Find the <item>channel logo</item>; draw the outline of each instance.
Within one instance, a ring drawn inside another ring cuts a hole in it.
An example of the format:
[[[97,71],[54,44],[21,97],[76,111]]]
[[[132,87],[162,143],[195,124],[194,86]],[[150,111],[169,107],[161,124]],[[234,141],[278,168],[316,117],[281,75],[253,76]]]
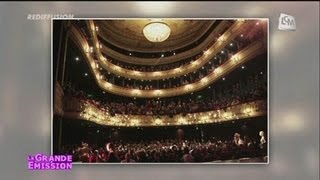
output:
[[[296,29],[296,25],[295,18],[293,16],[282,13],[281,12],[279,19],[278,29],[280,30],[289,31],[295,31]]]

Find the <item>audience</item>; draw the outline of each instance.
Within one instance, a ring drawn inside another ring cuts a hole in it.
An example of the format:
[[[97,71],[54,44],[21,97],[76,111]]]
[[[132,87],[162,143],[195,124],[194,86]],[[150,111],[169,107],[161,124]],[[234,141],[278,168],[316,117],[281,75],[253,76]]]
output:
[[[63,147],[62,154],[72,152],[74,162],[82,162],[97,163],[101,162],[114,163],[139,163],[154,162],[152,163],[161,162],[183,162],[187,163],[200,162],[210,162],[218,160],[227,160],[238,159],[246,157],[262,157],[266,155],[266,148],[262,148],[259,139],[252,139],[247,136],[241,138],[239,133],[235,133],[235,140],[229,140],[225,138],[219,138],[213,137],[207,140],[200,139],[184,140],[177,140],[169,139],[158,141],[122,142],[110,143],[106,144],[106,149],[100,148],[95,145],[91,146],[73,146],[68,145]],[[89,150],[89,153],[83,151],[84,148]],[[238,143],[240,139],[242,143]]]
[[[203,137],[200,139],[173,139],[130,141],[125,140],[108,142],[104,145],[81,142],[81,145],[73,145],[67,144],[62,147],[59,153],[64,154],[72,154],[74,162],[97,163],[159,163],[174,162],[179,163],[210,162],[220,160],[234,160],[242,158],[248,158],[263,157],[267,155],[267,140],[264,132],[260,131],[256,138],[236,133],[230,137]],[[82,102],[89,103],[97,107],[101,110],[114,116],[115,114],[142,115],[165,115],[172,116],[178,114],[183,114],[217,110],[244,103],[264,99],[266,99],[267,93],[267,82],[266,73],[258,72],[223,83],[203,91],[209,94],[203,97],[191,95],[174,98],[136,100],[136,98],[114,99],[109,99],[89,96],[83,91],[76,89],[69,83],[64,86],[64,96],[79,100]],[[235,37],[231,43],[226,45],[222,50],[200,69],[194,72],[178,77],[154,81],[135,80],[126,78],[101,70],[104,80],[113,84],[124,87],[133,89],[148,90],[173,88],[196,82],[211,73],[228,60],[236,53],[254,41],[262,37],[263,33],[258,29],[256,32],[243,34]],[[108,57],[107,61],[130,70],[149,72],[169,70],[189,64],[202,57],[207,49],[217,42],[222,33],[221,32],[208,46],[204,51],[188,59],[174,63],[152,66],[141,65],[125,63]],[[86,38],[90,38],[90,33],[83,27],[81,33],[86,34]],[[82,103],[77,103],[80,112]],[[86,24],[78,24],[82,26],[86,26]]]
[[[90,103],[111,114],[120,114],[143,115],[172,115],[184,113],[191,113],[207,111],[221,109],[239,104],[266,98],[267,93],[267,83],[266,76],[257,73],[248,77],[249,78],[228,83],[222,86],[210,89],[211,92],[203,98],[198,99],[198,97],[190,96],[183,98],[178,98],[166,100],[157,99],[153,99],[142,101],[138,101],[130,99],[115,101],[110,100],[104,101],[99,98],[96,100],[92,97],[88,98],[84,92],[74,90],[70,85],[65,87],[65,96],[70,97],[76,97],[85,102]]]

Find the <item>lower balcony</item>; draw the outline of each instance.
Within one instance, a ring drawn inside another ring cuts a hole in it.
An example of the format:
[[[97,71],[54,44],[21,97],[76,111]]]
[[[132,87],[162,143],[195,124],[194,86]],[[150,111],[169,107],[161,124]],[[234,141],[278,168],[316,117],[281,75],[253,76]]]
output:
[[[110,126],[132,127],[155,126],[168,126],[187,125],[202,124],[221,123],[227,121],[233,121],[248,118],[263,116],[267,116],[267,102],[262,100],[254,101],[240,104],[221,109],[203,112],[195,113],[180,114],[171,116],[165,115],[133,115],[115,114],[111,115],[108,111],[100,108],[93,104],[87,102],[87,101],[74,98],[68,98],[65,104],[64,109],[64,117],[72,119],[81,119],[90,121],[98,124]]]

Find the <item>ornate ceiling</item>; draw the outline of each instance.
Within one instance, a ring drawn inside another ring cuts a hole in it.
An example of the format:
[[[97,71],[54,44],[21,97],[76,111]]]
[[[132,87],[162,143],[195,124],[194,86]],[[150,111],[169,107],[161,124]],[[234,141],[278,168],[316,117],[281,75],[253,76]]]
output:
[[[209,46],[232,25],[234,21],[208,20],[185,20],[181,19],[177,20],[165,20],[157,21],[145,20],[100,20],[90,21],[89,30],[92,34],[92,29],[98,29],[94,38],[94,43],[99,43],[101,47],[101,52],[107,57],[114,60],[126,63],[144,65],[156,65],[172,63],[189,59],[202,53]],[[170,37],[163,42],[151,42],[147,40],[143,33],[143,28],[152,22],[161,22],[165,23],[170,27],[171,31]]]
[[[99,27],[99,31],[98,35],[106,41],[117,47],[128,50],[129,51],[150,53],[155,52],[161,52],[170,51],[184,47],[196,41],[206,33],[215,21],[213,20],[171,20],[163,20],[159,19],[159,21],[163,22],[169,26],[171,30],[171,33],[168,39],[163,42],[158,42],[156,43],[148,41],[143,34],[143,28],[148,24],[155,20],[151,20],[145,19],[147,20],[95,20],[94,23]]]

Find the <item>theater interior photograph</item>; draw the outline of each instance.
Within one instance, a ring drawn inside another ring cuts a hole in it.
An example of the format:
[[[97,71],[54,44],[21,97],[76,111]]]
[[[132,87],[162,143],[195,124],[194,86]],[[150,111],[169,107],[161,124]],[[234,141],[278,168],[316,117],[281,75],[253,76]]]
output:
[[[225,164],[269,164],[269,102],[268,19],[192,19],[152,18],[134,19],[54,19],[51,24],[52,32],[51,52],[52,56],[51,92],[52,96],[51,146],[52,154],[71,154],[75,164],[128,164],[148,163],[157,164],[166,163],[175,164],[194,163]]]

